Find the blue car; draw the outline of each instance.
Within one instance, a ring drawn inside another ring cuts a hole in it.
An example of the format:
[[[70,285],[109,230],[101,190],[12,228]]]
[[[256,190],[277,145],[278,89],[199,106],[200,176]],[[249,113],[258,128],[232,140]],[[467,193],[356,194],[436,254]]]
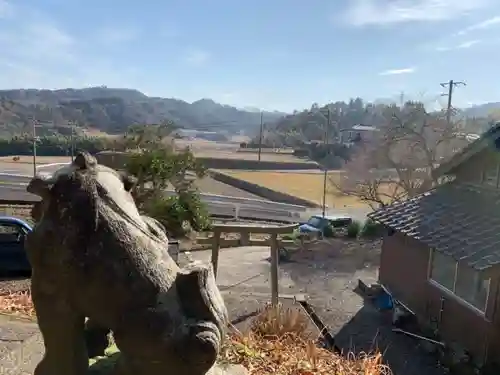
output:
[[[24,241],[27,234],[32,231],[31,225],[21,219],[8,216],[0,216],[0,274],[4,275],[12,273],[31,273],[31,267],[26,254],[24,246]]]
[[[353,221],[352,217],[345,216],[330,216],[314,215],[305,223],[301,224],[299,227],[299,233],[312,233],[316,232],[319,233],[320,237],[323,237],[325,229],[329,226],[334,230],[332,231],[345,230]]]

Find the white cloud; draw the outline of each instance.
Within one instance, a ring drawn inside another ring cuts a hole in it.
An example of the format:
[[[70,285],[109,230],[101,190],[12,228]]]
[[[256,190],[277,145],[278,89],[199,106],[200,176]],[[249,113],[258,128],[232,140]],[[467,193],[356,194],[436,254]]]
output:
[[[480,40],[469,40],[471,41],[466,41],[454,46],[448,47],[440,47],[436,48],[436,50],[442,52],[456,50],[464,49],[468,49],[475,45],[482,43],[482,41]]]
[[[472,11],[484,7],[489,4],[491,0],[349,0],[349,6],[345,11],[343,15],[344,21],[353,26],[382,25],[421,21],[440,21],[452,19],[462,16]]]
[[[37,9],[13,1],[7,4],[4,0],[0,0],[0,11],[4,18],[0,22],[0,66],[3,73],[0,77],[0,88],[54,88],[83,86],[87,82],[95,82],[100,85],[105,84],[112,86],[122,87],[130,84],[136,75],[123,64],[112,64],[103,55],[97,55],[93,49],[95,44],[83,39],[79,39],[63,28],[48,15],[41,12]],[[1,11],[8,6],[9,14]]]
[[[387,70],[379,73],[379,75],[384,76],[395,75],[410,74],[415,72],[416,70],[416,68],[410,67],[411,68],[395,69]]]
[[[206,51],[198,49],[190,49],[187,53],[185,59],[186,62],[191,65],[196,66],[201,66],[208,62],[210,58],[210,54]]]
[[[490,18],[476,24],[474,24],[456,33],[455,35],[464,35],[470,32],[478,30],[486,29],[500,24],[500,16],[497,16]]]
[[[68,61],[73,59],[76,46],[76,42],[72,36],[47,19],[43,19],[38,17],[30,17],[27,13],[23,13],[22,17],[14,17],[12,25],[3,27],[0,23],[0,47],[3,57],[9,57],[13,59],[19,59],[35,61],[40,64],[51,61]]]

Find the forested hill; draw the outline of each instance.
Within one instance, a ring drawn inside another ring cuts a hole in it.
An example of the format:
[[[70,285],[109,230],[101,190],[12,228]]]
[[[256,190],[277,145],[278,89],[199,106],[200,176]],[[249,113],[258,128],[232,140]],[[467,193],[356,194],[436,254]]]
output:
[[[325,125],[327,121],[328,110],[326,106],[321,107],[317,104],[313,104],[311,108],[284,116],[274,123],[267,126],[264,136],[264,141],[270,145],[285,144],[292,146],[306,141],[323,140],[325,135]],[[330,120],[335,126],[331,129],[349,129],[356,125],[367,125],[375,127],[379,127],[387,123],[388,116],[399,111],[398,105],[393,103],[377,101],[373,103],[369,103],[360,98],[356,98],[346,102],[337,102],[329,104],[330,112]],[[484,105],[473,109],[458,110],[454,117],[457,121],[461,121],[467,131],[473,133],[481,133],[486,130],[493,119],[490,105]],[[409,101],[404,106],[408,108],[420,107],[425,110],[422,103]]]
[[[41,90],[31,89],[0,90],[0,136],[29,132],[32,117],[40,122],[41,126],[47,128],[53,127],[55,131],[67,126],[70,121],[82,127],[94,128],[104,132],[113,134],[122,132],[129,126],[135,124],[152,124],[172,120],[178,127],[217,131],[223,130],[233,133],[244,132],[252,134],[259,130],[260,114],[217,103],[210,99],[203,99],[190,103],[176,99],[149,97],[136,90],[130,89],[118,89],[103,87],[95,87],[83,89]],[[266,112],[265,118],[272,121],[279,118],[284,114],[276,112]]]

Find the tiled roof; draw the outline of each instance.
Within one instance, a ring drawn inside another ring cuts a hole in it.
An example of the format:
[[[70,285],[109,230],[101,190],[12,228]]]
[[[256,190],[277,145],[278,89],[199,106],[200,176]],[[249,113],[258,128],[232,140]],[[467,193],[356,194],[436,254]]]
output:
[[[475,269],[482,270],[500,263],[500,192],[481,188],[466,184],[460,184],[452,182],[403,202],[393,204],[378,210],[368,215],[371,219],[386,225],[390,228],[414,238],[431,247],[460,261],[464,261]]]

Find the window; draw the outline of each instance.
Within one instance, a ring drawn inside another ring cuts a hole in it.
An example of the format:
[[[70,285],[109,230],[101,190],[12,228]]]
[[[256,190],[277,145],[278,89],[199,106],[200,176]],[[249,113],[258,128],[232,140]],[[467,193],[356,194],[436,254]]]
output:
[[[481,278],[479,273],[470,267],[463,265],[459,265],[455,289],[456,295],[480,310],[484,312],[486,305],[490,283],[490,279]]]
[[[432,256],[431,279],[435,281],[442,286],[451,291],[454,291],[455,278],[457,262],[452,258],[441,253],[433,250]]]
[[[352,219],[348,218],[344,219],[339,219],[331,220],[330,223],[331,224],[333,228],[344,228],[348,226],[352,223]]]
[[[15,224],[7,223],[0,223],[0,243],[6,244],[11,243],[16,243],[21,242],[23,238],[24,232],[20,226]]]
[[[320,228],[322,225],[323,221],[321,217],[313,216],[308,220],[307,224],[315,228]]]
[[[453,258],[433,250],[432,253],[432,258],[430,279],[451,292],[458,298],[466,302],[482,312],[486,310],[488,296],[490,285],[490,279],[483,278],[480,273],[467,265],[456,262]]]

